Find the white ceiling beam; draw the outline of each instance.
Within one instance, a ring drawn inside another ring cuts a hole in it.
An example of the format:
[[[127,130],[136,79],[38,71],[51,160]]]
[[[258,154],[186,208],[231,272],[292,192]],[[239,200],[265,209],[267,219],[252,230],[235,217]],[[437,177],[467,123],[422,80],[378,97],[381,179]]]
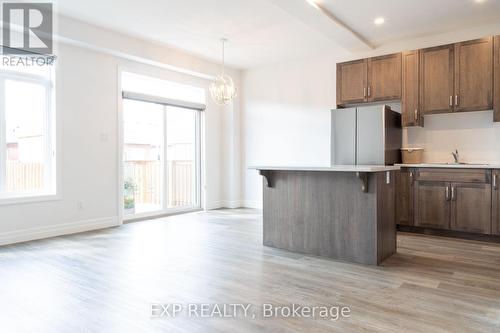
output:
[[[357,39],[369,48],[371,49],[375,49],[375,46],[364,37],[349,26],[337,17],[330,11],[314,1],[315,0],[306,0],[309,4],[318,10],[326,16],[336,24],[348,32]]]
[[[287,12],[292,18],[301,22],[311,29],[315,30],[331,40],[332,44],[347,52],[370,51],[377,47],[376,46],[346,23],[329,10],[326,2],[317,0],[264,0]]]

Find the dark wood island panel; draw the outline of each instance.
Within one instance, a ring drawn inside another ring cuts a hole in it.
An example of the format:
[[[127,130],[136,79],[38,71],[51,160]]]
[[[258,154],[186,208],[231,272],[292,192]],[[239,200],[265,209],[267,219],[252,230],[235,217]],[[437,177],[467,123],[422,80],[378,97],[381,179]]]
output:
[[[395,171],[359,173],[353,172],[303,171],[273,170],[265,171],[263,225],[264,245],[301,253],[328,257],[357,263],[377,265],[396,252],[395,193]],[[362,190],[364,179],[366,183],[366,193]]]

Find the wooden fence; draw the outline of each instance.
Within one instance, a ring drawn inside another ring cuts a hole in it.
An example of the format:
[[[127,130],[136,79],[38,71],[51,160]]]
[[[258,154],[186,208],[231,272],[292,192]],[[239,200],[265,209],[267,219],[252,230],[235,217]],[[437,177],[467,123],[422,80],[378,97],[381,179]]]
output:
[[[136,203],[141,204],[161,204],[161,191],[162,187],[161,164],[157,161],[126,161],[124,171],[125,179],[129,178],[132,179],[135,186],[134,194]],[[193,161],[176,160],[167,162],[167,208],[194,205],[193,186],[193,177],[194,165]],[[7,161],[6,168],[6,192],[33,192],[44,188],[44,165],[40,163],[27,163],[16,161]]]
[[[162,179],[161,170],[162,170],[160,162],[156,161],[126,161],[124,171],[125,179],[132,180],[135,188],[134,195],[136,204],[150,204],[161,205],[162,187],[161,181]],[[167,162],[167,208],[193,205],[193,169],[194,165],[193,161],[185,161],[177,160]]]
[[[168,187],[167,202],[168,208],[173,207],[189,206],[195,204],[193,196],[193,161],[186,161],[178,160],[176,161],[168,161],[167,166],[167,171],[168,177],[167,181]]]
[[[26,163],[18,161],[7,161],[6,166],[6,192],[32,192],[40,190],[44,188],[44,165],[41,163]]]

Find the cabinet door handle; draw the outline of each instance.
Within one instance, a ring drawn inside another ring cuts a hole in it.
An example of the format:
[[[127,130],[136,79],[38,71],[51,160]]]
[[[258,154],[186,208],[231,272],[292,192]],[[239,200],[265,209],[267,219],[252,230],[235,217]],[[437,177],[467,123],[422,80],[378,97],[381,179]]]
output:
[[[449,186],[446,186],[445,191],[445,197],[446,201],[449,201],[450,200],[449,191]]]
[[[366,91],[366,87],[363,88],[363,93],[365,99],[367,96]]]
[[[371,86],[368,86],[368,97],[372,96],[371,95]]]
[[[493,189],[496,190],[497,190],[497,174],[493,174]]]
[[[416,108],[414,111],[414,119],[415,121],[418,120],[418,111]]]
[[[451,200],[454,201],[456,200],[455,192],[455,188],[453,185],[451,188]]]
[[[459,104],[458,95],[455,95],[455,106],[458,106]]]
[[[449,105],[450,107],[453,106],[453,97],[454,96],[450,95],[449,100]]]

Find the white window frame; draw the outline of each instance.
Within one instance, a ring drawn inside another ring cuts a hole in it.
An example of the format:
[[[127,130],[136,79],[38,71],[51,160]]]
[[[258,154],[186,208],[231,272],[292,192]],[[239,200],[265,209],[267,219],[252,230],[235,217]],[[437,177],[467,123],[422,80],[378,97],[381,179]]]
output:
[[[0,69],[0,205],[5,205],[56,200],[60,199],[58,188],[58,182],[56,170],[57,161],[56,156],[56,119],[54,103],[55,101],[54,74],[54,70],[52,69],[49,77],[39,75],[8,70],[4,69]],[[5,81],[7,80],[37,84],[45,87],[46,97],[46,101],[44,127],[44,134],[46,151],[44,165],[44,180],[47,185],[45,190],[40,192],[8,193],[5,192],[6,180],[6,154],[7,150],[6,143],[6,123],[5,92]]]
[[[205,126],[206,120],[206,110],[199,113],[198,127],[198,152],[199,162],[197,174],[199,178],[198,208],[178,209],[173,208],[168,211],[164,211],[131,215],[125,215],[123,208],[124,192],[123,188],[124,184],[123,155],[124,139],[123,116],[123,87],[122,82],[124,73],[130,73],[179,83],[202,89],[207,93],[209,84],[213,78],[211,77],[196,77],[190,74],[177,72],[154,66],[149,67],[139,66],[135,64],[121,64],[117,66],[116,76],[117,84],[116,89],[117,117],[118,139],[119,144],[117,164],[118,173],[117,178],[117,207],[119,222],[121,224],[129,222],[144,220],[150,218],[173,215],[183,213],[201,211],[206,209],[207,201],[206,178],[206,130]]]

